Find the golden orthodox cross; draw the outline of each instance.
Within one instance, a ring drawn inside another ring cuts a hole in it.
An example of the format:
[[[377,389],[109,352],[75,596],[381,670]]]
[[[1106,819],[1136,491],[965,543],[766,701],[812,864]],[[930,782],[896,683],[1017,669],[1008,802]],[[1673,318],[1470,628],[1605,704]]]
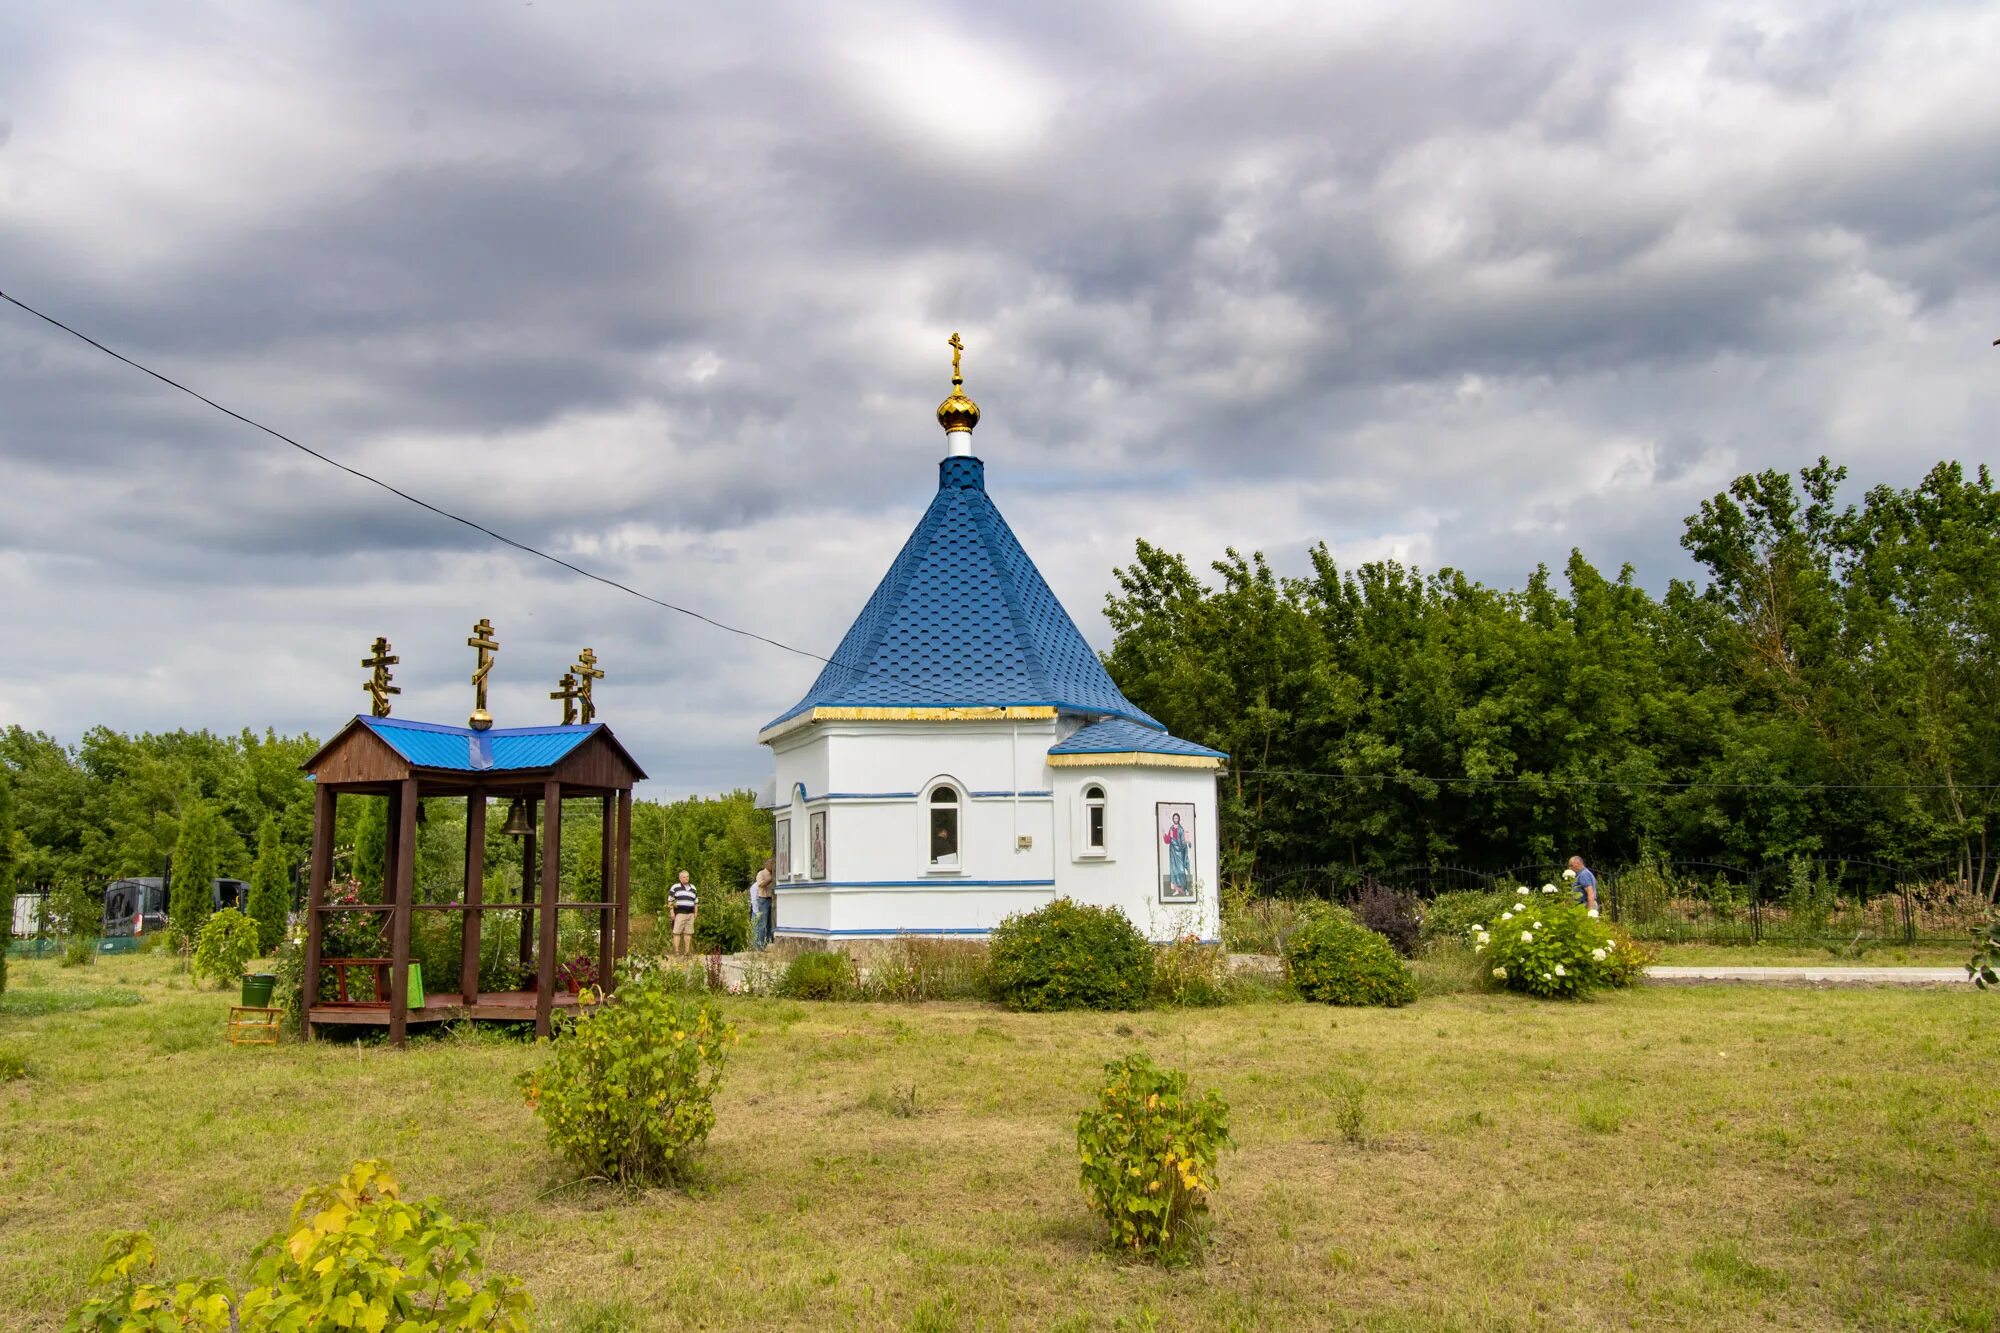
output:
[[[581,696],[577,688],[577,679],[573,673],[565,673],[561,678],[559,689],[548,696],[551,700],[561,700],[563,707],[562,725],[574,725],[577,720],[577,701]]]
[[[953,348],[952,367],[954,385],[962,384],[961,363],[961,357],[964,346],[959,333],[955,331],[948,341],[948,345]]]
[[[579,688],[580,721],[585,724],[593,723],[596,713],[592,693],[592,681],[604,678],[605,672],[597,667],[597,659],[593,649],[587,647],[580,653],[578,663],[571,668],[578,680]]]
[[[377,636],[372,645],[372,656],[361,661],[360,665],[373,671],[371,677],[364,685],[364,690],[372,696],[371,715],[377,717],[388,717],[392,709],[387,696],[401,693],[400,688],[392,685],[388,667],[399,663],[400,658],[389,654],[390,645],[385,637]]]
[[[489,619],[483,617],[474,627],[473,635],[466,643],[478,650],[478,663],[470,678],[475,690],[475,707],[469,719],[469,725],[476,730],[490,729],[493,720],[487,709],[487,679],[499,646]]]

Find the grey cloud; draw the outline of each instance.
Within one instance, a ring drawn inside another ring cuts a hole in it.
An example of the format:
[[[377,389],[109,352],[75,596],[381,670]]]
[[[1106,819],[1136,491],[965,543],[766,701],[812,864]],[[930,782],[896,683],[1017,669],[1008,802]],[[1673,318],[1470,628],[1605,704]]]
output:
[[[1406,548],[1506,583],[1578,546],[1607,572],[1629,559],[1651,587],[1687,571],[1678,519],[1735,471],[1845,453],[1861,481],[1911,481],[1937,456],[1983,461],[2000,392],[1974,328],[2000,304],[2000,110],[1972,90],[2000,27],[1990,10],[1944,4],[1764,13],[1585,4],[1247,12],[1056,6],[653,13],[613,6],[218,12],[15,10],[0,20],[0,285],[311,444],[652,593],[827,653],[930,495],[946,332],[963,327],[995,494],[1086,630],[1104,643],[1099,598],[1139,535],[1208,559],[1231,543],[1296,569],[1314,538],[1357,553]],[[816,667],[566,576],[316,465],[9,312],[0,327],[0,716],[74,735],[90,724],[330,727],[356,700],[347,658],[378,631],[409,643],[409,708],[457,709],[459,622],[505,614],[508,710],[538,717],[537,680],[587,640],[617,666],[609,689],[663,791],[760,780],[753,730],[803,691]],[[102,655],[117,623],[143,634],[154,666],[145,686],[48,681],[30,659]],[[146,100],[106,88],[83,119],[72,85],[124,42],[148,51]],[[248,663],[257,683],[218,703],[195,668],[219,644]],[[215,53],[256,123],[219,112]],[[135,163],[117,151],[126,134],[168,156]]]

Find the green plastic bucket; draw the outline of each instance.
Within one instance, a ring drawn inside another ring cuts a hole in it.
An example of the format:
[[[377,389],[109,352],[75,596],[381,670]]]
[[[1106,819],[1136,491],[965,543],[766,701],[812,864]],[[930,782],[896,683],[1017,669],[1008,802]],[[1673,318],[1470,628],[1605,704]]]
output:
[[[275,973],[244,974],[241,986],[241,1004],[246,1007],[269,1007],[276,981]]]

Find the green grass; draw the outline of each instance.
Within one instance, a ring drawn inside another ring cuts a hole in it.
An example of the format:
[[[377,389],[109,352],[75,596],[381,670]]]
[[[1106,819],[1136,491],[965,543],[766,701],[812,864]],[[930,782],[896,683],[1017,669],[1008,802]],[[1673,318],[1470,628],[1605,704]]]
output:
[[[1338,1010],[1282,1003],[1124,1015],[1016,1015],[969,1003],[917,1007],[740,1000],[726,1006],[744,1032],[718,1102],[719,1121],[695,1189],[627,1195],[570,1181],[512,1084],[537,1051],[510,1040],[445,1038],[398,1051],[352,1043],[230,1049],[222,1039],[229,994],[191,990],[166,958],[102,958],[85,979],[42,963],[16,964],[23,991],[114,988],[139,993],[142,1006],[0,1016],[0,1046],[23,1057],[29,1076],[0,1084],[0,1328],[49,1331],[81,1293],[101,1235],[119,1227],[149,1228],[171,1273],[240,1270],[247,1248],[280,1225],[297,1192],[368,1154],[388,1158],[410,1188],[493,1226],[492,1262],[524,1277],[550,1329],[970,1328],[1749,1329],[1783,1328],[1992,1329],[2000,1318],[2000,1101],[1990,1071],[2000,1000],[1974,991],[1827,991],[1657,987],[1567,1006],[1488,994],[1437,994],[1401,1010]],[[1239,1149],[1227,1155],[1205,1262],[1169,1272],[1107,1256],[1077,1187],[1073,1127],[1104,1062],[1137,1046],[1228,1098]]]
[[[1660,965],[1697,966],[1889,967],[1893,966],[1962,967],[1974,951],[1970,939],[1963,945],[1883,945],[1837,951],[1823,947],[1809,948],[1777,944],[1651,944]]]

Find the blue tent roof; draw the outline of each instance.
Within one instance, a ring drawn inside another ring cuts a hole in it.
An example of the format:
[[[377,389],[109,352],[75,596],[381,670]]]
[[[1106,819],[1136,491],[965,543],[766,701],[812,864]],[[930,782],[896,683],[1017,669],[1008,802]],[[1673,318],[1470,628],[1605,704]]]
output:
[[[1050,749],[1050,755],[1076,755],[1136,752],[1227,760],[1227,754],[1167,734],[1118,719],[1110,719],[1084,727]]]
[[[602,729],[603,724],[476,730],[466,727],[389,718],[357,717],[359,722],[415,767],[473,772],[545,769],[556,764],[590,736]]]
[[[1160,725],[1123,697],[985,492],[981,460],[951,456],[941,462],[938,494],[813,686],[795,706],[767,725],[768,729],[814,707],[956,707],[1053,706],[1065,712],[1117,716],[1154,729]]]

